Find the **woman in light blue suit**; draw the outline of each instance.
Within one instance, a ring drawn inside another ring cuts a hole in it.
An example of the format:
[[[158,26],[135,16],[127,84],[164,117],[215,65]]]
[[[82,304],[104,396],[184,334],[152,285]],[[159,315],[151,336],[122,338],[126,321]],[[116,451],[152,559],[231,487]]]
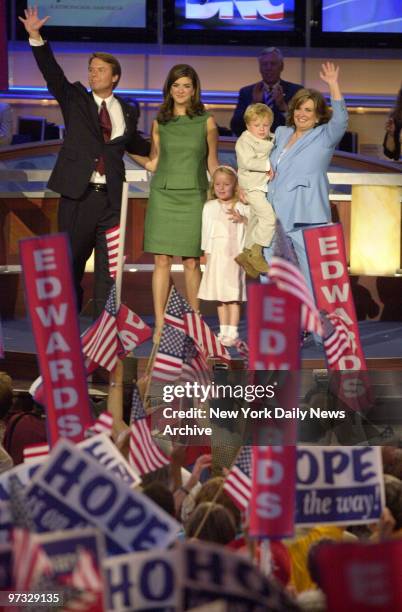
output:
[[[310,89],[300,89],[290,101],[287,126],[277,128],[275,135],[276,142],[270,157],[271,166],[275,173],[274,179],[268,185],[268,199],[294,246],[302,271],[310,284],[308,267],[302,234],[302,230],[308,227],[329,223],[331,219],[329,199],[329,187],[327,172],[336,146],[341,139],[347,127],[348,115],[338,82],[339,68],[332,63],[328,62],[322,65],[320,77],[329,87],[332,109],[332,116],[325,100],[320,92]]]

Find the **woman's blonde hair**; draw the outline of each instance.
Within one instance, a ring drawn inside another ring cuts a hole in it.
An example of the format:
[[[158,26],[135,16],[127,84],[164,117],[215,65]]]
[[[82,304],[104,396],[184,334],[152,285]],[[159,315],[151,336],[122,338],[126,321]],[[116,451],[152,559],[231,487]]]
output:
[[[239,188],[237,174],[236,170],[230,166],[225,165],[221,165],[216,168],[211,178],[208,193],[208,199],[213,199],[217,198],[214,185],[216,176],[218,172],[222,173],[232,178],[234,182],[234,186],[233,199],[239,199]]]

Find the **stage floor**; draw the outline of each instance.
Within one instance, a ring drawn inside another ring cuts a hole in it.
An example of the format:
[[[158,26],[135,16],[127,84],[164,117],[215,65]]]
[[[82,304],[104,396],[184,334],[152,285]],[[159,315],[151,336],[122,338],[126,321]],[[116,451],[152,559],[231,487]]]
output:
[[[402,369],[402,322],[366,321],[362,321],[358,323],[364,353],[367,359],[389,359],[396,360],[400,359]],[[17,320],[3,320],[2,323],[5,348],[6,352],[31,353],[36,353],[34,340],[29,319],[19,319]],[[323,359],[323,350],[314,343],[313,339],[309,338],[302,347],[302,360]],[[147,358],[153,349],[151,340],[138,347],[133,354],[135,358]],[[217,317],[205,317],[206,321],[213,331],[217,333],[219,328]],[[242,320],[239,329],[241,338],[247,340],[246,320]],[[80,326],[82,332],[90,325],[91,321],[88,317],[80,317]],[[143,317],[146,323],[153,326],[153,317]],[[231,353],[234,358],[237,352],[230,348]]]

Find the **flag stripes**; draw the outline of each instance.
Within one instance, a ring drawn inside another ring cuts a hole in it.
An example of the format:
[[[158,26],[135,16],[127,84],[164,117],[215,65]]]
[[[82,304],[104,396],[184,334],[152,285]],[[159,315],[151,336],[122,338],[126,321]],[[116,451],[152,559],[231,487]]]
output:
[[[120,227],[119,225],[109,229],[105,231],[106,237],[107,251],[108,255],[109,269],[109,275],[114,279],[116,278],[118,259],[118,255],[120,235]]]
[[[295,264],[278,256],[273,256],[269,266],[268,275],[280,289],[291,294],[301,301],[301,328],[310,332],[322,335],[322,326],[319,313],[303,275]]]
[[[248,446],[243,446],[234,464],[226,476],[223,488],[240,510],[244,511],[248,506],[251,498],[252,490],[252,481],[251,477],[252,469],[252,447]]]
[[[328,365],[332,366],[337,363],[342,356],[350,352],[351,347],[353,350],[353,341],[348,327],[341,317],[333,313],[326,316],[330,323],[333,329],[333,331],[328,337],[323,340],[323,344],[327,359]]]
[[[30,532],[28,529],[21,527],[14,527],[11,533],[11,537],[13,556],[13,579],[15,591],[27,591],[32,590],[40,578],[44,575],[50,576],[53,572],[53,567],[43,548],[38,542],[35,534]]]
[[[230,496],[238,508],[243,511],[248,507],[251,497],[251,487],[252,485],[251,478],[242,472],[238,467],[234,466],[225,480],[224,489],[226,493]]]
[[[132,423],[131,428],[129,446],[129,462],[138,472],[141,475],[154,471],[157,469],[170,464],[170,458],[165,455],[158,447],[155,443],[150,432],[146,417]]]
[[[34,462],[38,459],[43,457],[47,457],[50,451],[49,445],[45,444],[35,444],[27,446],[23,449],[23,462],[25,463]]]

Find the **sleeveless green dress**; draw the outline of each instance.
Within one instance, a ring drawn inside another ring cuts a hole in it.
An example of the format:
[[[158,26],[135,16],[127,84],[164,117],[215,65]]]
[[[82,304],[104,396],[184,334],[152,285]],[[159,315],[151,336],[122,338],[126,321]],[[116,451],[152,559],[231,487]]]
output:
[[[207,176],[207,120],[210,115],[206,113],[192,118],[186,116],[176,117],[165,124],[158,124],[160,139],[160,152],[157,170],[151,181],[150,194],[146,213],[144,237],[144,251],[156,254],[162,254],[186,257],[199,257],[201,253],[201,227],[203,206],[207,198],[208,181]]]

